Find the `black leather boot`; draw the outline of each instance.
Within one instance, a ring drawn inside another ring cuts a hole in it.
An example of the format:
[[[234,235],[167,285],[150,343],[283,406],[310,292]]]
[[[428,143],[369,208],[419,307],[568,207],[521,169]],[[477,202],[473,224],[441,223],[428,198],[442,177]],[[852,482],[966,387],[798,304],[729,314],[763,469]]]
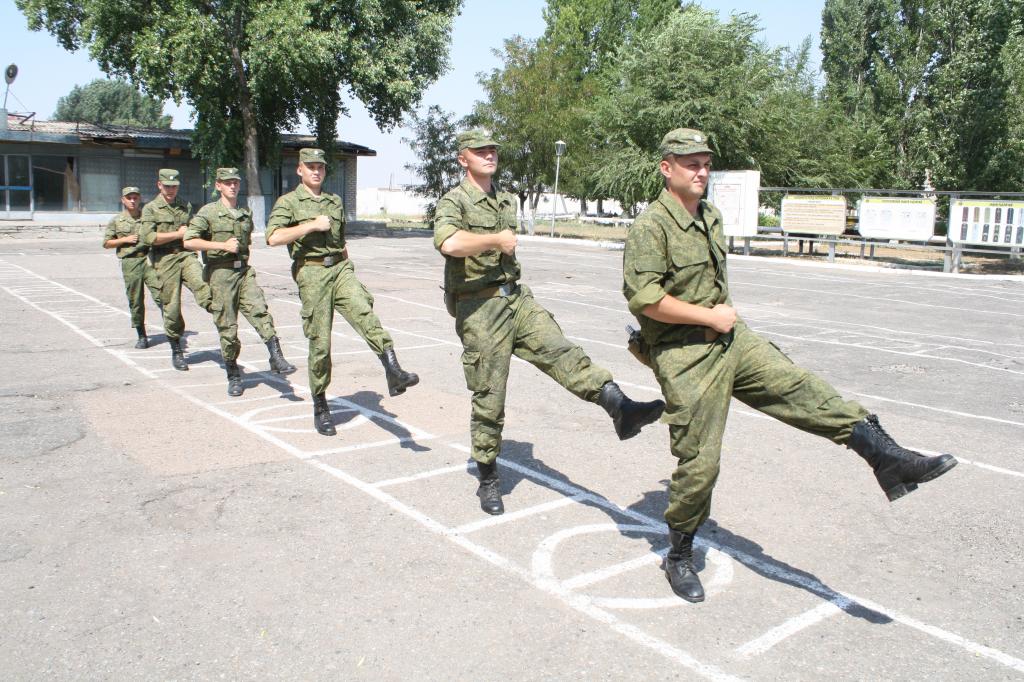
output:
[[[865,459],[873,469],[877,482],[886,494],[889,500],[893,501],[916,489],[918,484],[932,480],[952,469],[958,462],[952,455],[946,454],[929,456],[901,447],[880,425],[877,416],[869,415],[855,425],[847,445]]]
[[[233,397],[242,396],[244,389],[240,369],[236,360],[229,360],[225,359],[224,362],[228,380],[228,387],[227,391],[228,395]]]
[[[271,371],[276,374],[285,375],[290,374],[296,371],[296,367],[290,364],[286,359],[283,354],[278,337],[276,336],[265,342],[269,352],[269,359]]]
[[[598,404],[612,417],[615,430],[620,440],[625,440],[633,437],[640,433],[642,427],[659,419],[665,408],[665,403],[661,400],[646,402],[636,402],[626,396],[615,382],[611,381],[603,385],[597,400]]]
[[[149,342],[145,327],[143,324],[135,327],[138,337],[137,343],[133,346],[137,349],[145,349],[149,347]]]
[[[330,436],[336,435],[336,431],[328,403],[325,394],[313,395],[314,419],[314,424],[316,429],[321,435]]]
[[[385,370],[389,393],[390,396],[394,396],[404,393],[407,388],[418,384],[419,378],[417,374],[404,371],[399,364],[393,348],[387,348],[379,357]]]
[[[478,461],[477,466],[480,484],[476,493],[480,500],[480,506],[483,511],[491,515],[501,515],[504,511],[496,462],[485,464]]]
[[[695,571],[693,561],[693,546],[694,534],[669,529],[671,548],[664,561],[663,566],[668,580],[674,593],[681,598],[692,603],[702,602],[706,597],[700,580]]]
[[[182,349],[181,339],[168,339],[172,354],[172,364],[175,369],[181,371],[189,371]]]

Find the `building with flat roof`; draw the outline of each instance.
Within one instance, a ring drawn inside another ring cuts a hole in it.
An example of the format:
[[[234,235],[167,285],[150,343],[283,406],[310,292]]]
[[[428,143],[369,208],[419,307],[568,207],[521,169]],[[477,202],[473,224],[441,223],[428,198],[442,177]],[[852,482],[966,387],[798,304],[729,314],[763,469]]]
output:
[[[121,210],[120,189],[124,186],[140,186],[145,201],[155,197],[158,168],[175,168],[182,174],[179,197],[197,207],[213,200],[213,180],[204,173],[201,162],[191,154],[192,131],[37,120],[33,115],[10,114],[0,109],[0,219],[45,221],[98,222]],[[284,134],[279,164],[259,169],[266,216],[277,197],[294,189],[299,181],[295,171],[299,149],[315,145],[315,136]],[[342,197],[348,220],[356,219],[357,158],[376,155],[375,150],[338,139],[334,159],[323,188]],[[247,185],[243,178],[240,203],[247,201]]]

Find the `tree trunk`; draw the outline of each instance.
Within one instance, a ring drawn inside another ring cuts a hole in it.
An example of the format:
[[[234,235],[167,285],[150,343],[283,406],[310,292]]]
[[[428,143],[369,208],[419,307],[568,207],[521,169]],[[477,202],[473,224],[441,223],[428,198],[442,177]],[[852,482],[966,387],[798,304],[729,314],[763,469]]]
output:
[[[243,125],[244,169],[247,186],[247,203],[252,213],[254,227],[258,230],[264,229],[266,212],[263,191],[259,175],[259,158],[257,128],[243,62],[238,45],[233,45],[231,49],[232,60],[240,90],[240,106]]]
[[[581,217],[587,215],[587,199],[584,197],[580,197],[580,206],[581,204],[580,213]]]
[[[599,198],[597,201],[597,205],[596,209],[598,217],[604,216],[603,203],[603,199]]]

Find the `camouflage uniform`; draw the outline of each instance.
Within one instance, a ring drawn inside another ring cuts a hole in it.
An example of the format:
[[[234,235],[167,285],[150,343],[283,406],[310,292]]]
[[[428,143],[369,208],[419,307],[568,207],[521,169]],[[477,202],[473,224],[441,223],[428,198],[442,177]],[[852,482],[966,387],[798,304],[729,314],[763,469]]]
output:
[[[262,290],[256,282],[255,270],[248,263],[253,225],[250,210],[243,208],[229,208],[218,200],[203,206],[191,220],[184,236],[184,240],[197,238],[222,243],[233,237],[238,240],[238,253],[212,249],[203,253],[204,265],[203,274],[212,291],[212,313],[219,332],[223,357],[227,360],[236,360],[240,350],[238,335],[238,314],[240,310],[265,343],[277,336]]]
[[[157,233],[176,231],[180,226],[189,224],[192,206],[176,200],[173,204],[169,204],[159,195],[144,206],[141,219],[140,242],[149,247],[151,259],[160,278],[164,325],[168,339],[178,340],[186,327],[181,312],[181,287],[183,283],[192,291],[198,305],[207,311],[211,311],[212,299],[210,288],[203,279],[201,267],[195,254],[185,250],[180,239],[160,245],[154,245]],[[168,172],[161,170],[161,183],[178,183],[176,171]],[[165,176],[175,178],[168,181]]]
[[[692,534],[709,515],[712,492],[718,475],[721,444],[731,397],[797,428],[845,445],[855,425],[869,413],[858,403],[844,401],[829,383],[792,363],[778,348],[750,330],[740,318],[731,333],[719,336],[705,326],[663,323],[645,316],[642,311],[667,295],[708,309],[718,304],[731,305],[726,269],[726,246],[721,213],[707,201],[701,201],[699,215],[693,216],[665,189],[631,227],[625,247],[623,292],[630,311],[638,318],[644,340],[649,344],[652,365],[668,405],[661,420],[670,425],[671,453],[680,460],[672,478],[665,517],[671,529]]]
[[[310,221],[321,215],[329,216],[331,225],[330,231],[309,233],[288,244],[289,253],[293,260],[292,275],[298,286],[302,305],[301,314],[304,334],[309,341],[308,371],[311,390],[314,396],[323,394],[331,382],[332,366],[330,353],[334,310],[338,311],[378,356],[394,346],[393,342],[373,310],[373,297],[357,278],[351,261],[344,255],[345,243],[343,206],[339,196],[324,192],[316,197],[301,184],[296,190],[280,197],[272,209],[266,229],[267,243],[275,230],[293,226]],[[316,162],[323,162],[323,153],[316,149],[320,154]]]
[[[520,265],[515,257],[494,248],[474,256],[445,258],[445,289],[456,296],[456,330],[463,344],[462,362],[468,389],[473,392],[471,421],[472,457],[478,462],[489,464],[499,457],[506,391],[512,354],[536,366],[579,398],[596,403],[603,386],[613,379],[608,371],[594,364],[580,347],[568,341],[552,315],[535,301],[529,288],[518,285]],[[516,228],[515,200],[511,194],[497,191],[487,195],[466,179],[437,203],[434,224],[434,246],[439,250],[445,241],[460,230],[481,234]]]
[[[138,328],[145,326],[145,306],[143,285],[149,289],[153,301],[159,306],[161,305],[160,282],[156,271],[146,258],[149,248],[140,242],[136,244],[117,247],[116,254],[120,262],[131,316],[131,326]],[[103,238],[103,242],[139,233],[141,220],[133,217],[125,210],[113,219],[107,225]]]

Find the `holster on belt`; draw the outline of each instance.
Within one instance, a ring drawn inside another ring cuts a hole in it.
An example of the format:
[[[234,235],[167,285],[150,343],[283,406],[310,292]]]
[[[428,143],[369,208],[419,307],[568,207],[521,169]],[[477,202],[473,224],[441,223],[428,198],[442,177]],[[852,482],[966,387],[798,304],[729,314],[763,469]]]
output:
[[[650,356],[650,349],[648,344],[641,334],[640,330],[630,325],[625,326],[628,335],[627,344],[627,348],[634,357],[643,364],[649,367],[653,367]]]
[[[446,309],[450,316],[454,318],[456,317],[456,307],[458,298],[456,294],[445,287],[441,287],[443,292],[443,298]]]

